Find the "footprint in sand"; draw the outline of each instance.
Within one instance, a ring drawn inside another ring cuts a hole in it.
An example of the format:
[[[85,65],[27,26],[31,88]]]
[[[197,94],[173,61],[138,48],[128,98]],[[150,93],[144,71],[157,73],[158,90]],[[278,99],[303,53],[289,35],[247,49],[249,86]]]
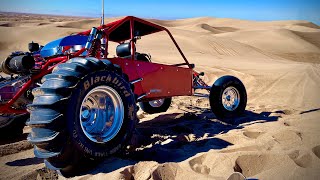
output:
[[[310,154],[306,152],[301,152],[298,150],[296,150],[292,152],[287,155],[293,160],[295,164],[299,166],[299,167],[306,168],[310,166],[312,162],[312,158]]]
[[[210,168],[209,168],[205,165],[203,165],[203,161],[205,160],[206,156],[207,155],[203,155],[198,157],[197,157],[189,161],[189,162],[191,169],[198,173],[205,174],[209,174],[210,172]]]
[[[282,149],[286,149],[288,150],[292,148],[294,148],[302,144],[302,137],[303,139],[302,133],[289,130],[285,130],[277,133],[272,136],[277,143],[279,143],[282,148]]]
[[[247,177],[251,177],[256,175],[262,172],[272,168],[278,165],[283,163],[286,160],[284,156],[273,154],[254,154],[248,155],[250,154],[246,155],[242,155],[237,158],[235,162],[234,171],[242,173],[243,175]]]
[[[244,131],[243,134],[247,137],[253,139],[257,139],[260,135],[264,134],[264,132],[254,131]]]
[[[243,174],[247,177],[253,176],[262,172],[265,165],[265,162],[268,161],[268,157],[264,155],[243,155],[241,156],[240,156],[236,159],[234,168],[235,172],[239,172]]]
[[[152,179],[156,179],[167,180],[175,179],[176,177],[177,172],[180,167],[177,164],[167,163],[166,164],[160,165],[152,172]]]
[[[295,150],[291,152],[287,155],[292,159],[295,159],[299,157],[300,151],[299,150]]]
[[[134,179],[133,173],[134,174],[133,170],[133,166],[131,166],[124,169],[124,170],[120,172],[121,176],[120,175],[120,179]]]
[[[153,170],[159,165],[157,162],[151,161],[141,161],[133,166],[133,171],[132,169],[133,175],[134,177],[131,179],[140,180],[149,179]]]
[[[317,146],[312,149],[312,150],[315,155],[320,159],[320,145]]]

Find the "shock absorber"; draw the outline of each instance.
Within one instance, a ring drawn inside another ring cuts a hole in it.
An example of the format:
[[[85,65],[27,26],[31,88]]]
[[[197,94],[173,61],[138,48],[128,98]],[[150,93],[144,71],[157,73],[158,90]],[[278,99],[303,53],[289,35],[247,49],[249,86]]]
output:
[[[93,42],[92,47],[89,51],[88,56],[92,57],[101,58],[101,52],[100,54],[101,45],[101,41],[100,43],[99,39],[95,39]]]
[[[94,57],[100,58],[101,54],[100,52],[101,48],[101,43],[100,39],[102,38],[102,34],[97,28],[93,27],[88,38],[88,40],[85,47],[87,49],[88,53],[89,56]]]
[[[90,34],[89,34],[87,42],[85,46],[86,50],[90,50],[93,44],[93,42],[97,34],[98,29],[94,27],[91,29],[91,30]]]

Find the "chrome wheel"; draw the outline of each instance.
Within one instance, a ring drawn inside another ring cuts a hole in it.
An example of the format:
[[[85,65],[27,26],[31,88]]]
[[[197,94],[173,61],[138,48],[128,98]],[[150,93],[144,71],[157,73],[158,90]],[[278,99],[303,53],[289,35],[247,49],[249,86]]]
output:
[[[240,102],[240,94],[238,90],[234,87],[231,86],[227,88],[223,91],[222,98],[222,103],[225,109],[229,111],[233,111],[239,106]]]
[[[92,141],[98,143],[103,143],[107,142],[115,137],[118,133],[123,123],[124,115],[124,106],[122,100],[120,96],[115,89],[108,86],[98,86],[90,91],[85,97],[81,104],[80,111],[80,122],[82,130],[87,137]]]
[[[157,99],[159,100],[149,101],[150,106],[155,107],[161,107],[163,104],[165,99]]]

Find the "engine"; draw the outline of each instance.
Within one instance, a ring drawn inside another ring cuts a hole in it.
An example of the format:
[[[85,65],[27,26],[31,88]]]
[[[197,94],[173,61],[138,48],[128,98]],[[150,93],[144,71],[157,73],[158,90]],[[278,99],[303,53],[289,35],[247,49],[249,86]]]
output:
[[[11,100],[21,89],[24,84],[30,79],[30,73],[35,69],[36,59],[32,56],[39,52],[40,48],[39,43],[29,43],[29,52],[25,52],[17,51],[10,54],[5,60],[0,63],[0,71],[10,76],[5,77],[5,78],[0,75],[0,104],[4,104]],[[19,109],[25,109],[27,104],[31,103],[33,99],[32,92],[31,94],[31,89],[35,87],[35,85],[31,85],[30,89],[28,90],[21,96],[17,99],[13,105],[14,108]]]
[[[44,46],[41,46],[37,43],[29,43],[29,52],[22,52],[20,51],[14,52],[10,55],[3,61],[0,64],[0,72],[11,75],[4,79],[0,74],[0,105],[6,103],[12,99],[21,89],[25,83],[29,80],[32,75],[40,72],[43,66],[46,62],[48,58],[57,57],[61,55],[65,55],[72,54],[78,51],[83,48],[88,39],[88,36],[75,35],[71,35],[51,42]],[[31,85],[29,90],[25,91],[25,93],[17,99],[13,105],[14,108],[19,109],[25,109],[27,104],[29,104],[32,102],[33,98],[31,91],[35,87],[39,86],[39,82],[36,82],[32,85]]]
[[[25,75],[30,74],[31,70],[35,67],[36,61],[34,57],[34,55],[38,55],[43,46],[41,46],[37,43],[32,42],[28,44],[28,46],[29,52],[27,52],[17,51],[10,54],[5,60],[0,63],[0,72],[11,75],[14,74]]]
[[[7,59],[2,62],[1,61],[0,69],[3,73],[11,75],[12,74],[29,74],[30,70],[34,67],[35,63],[35,60],[32,55],[28,53],[16,52],[17,53],[12,53]]]

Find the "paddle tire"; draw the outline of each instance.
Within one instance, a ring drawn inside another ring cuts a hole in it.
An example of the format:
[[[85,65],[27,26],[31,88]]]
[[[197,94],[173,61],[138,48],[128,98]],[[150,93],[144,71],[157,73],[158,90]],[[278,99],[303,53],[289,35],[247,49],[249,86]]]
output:
[[[51,169],[58,170],[65,176],[72,176],[92,162],[96,162],[123,149],[127,144],[134,130],[136,121],[136,105],[133,93],[128,82],[122,76],[116,68],[108,61],[100,61],[94,58],[73,58],[67,62],[59,65],[53,70],[52,74],[46,75],[43,79],[43,85],[33,90],[34,99],[33,104],[29,105],[30,119],[27,123],[32,128],[32,132],[29,134],[28,139],[34,146],[34,152],[37,157],[45,159],[46,166]]]
[[[27,113],[25,114],[24,114],[13,116],[0,115],[0,133],[1,139],[13,138],[21,136],[23,133],[23,129],[25,125],[26,121],[29,117],[29,114]]]
[[[243,84],[238,78],[231,76],[223,76],[214,82],[210,91],[209,99],[211,108],[216,117],[222,121],[233,124],[234,122],[234,117],[238,116],[244,112],[247,102],[247,95],[246,90]]]
[[[157,113],[166,112],[169,108],[171,104],[172,100],[171,96],[170,98],[158,99],[158,100],[142,102],[139,102],[139,105],[143,111],[149,114],[153,114]]]

